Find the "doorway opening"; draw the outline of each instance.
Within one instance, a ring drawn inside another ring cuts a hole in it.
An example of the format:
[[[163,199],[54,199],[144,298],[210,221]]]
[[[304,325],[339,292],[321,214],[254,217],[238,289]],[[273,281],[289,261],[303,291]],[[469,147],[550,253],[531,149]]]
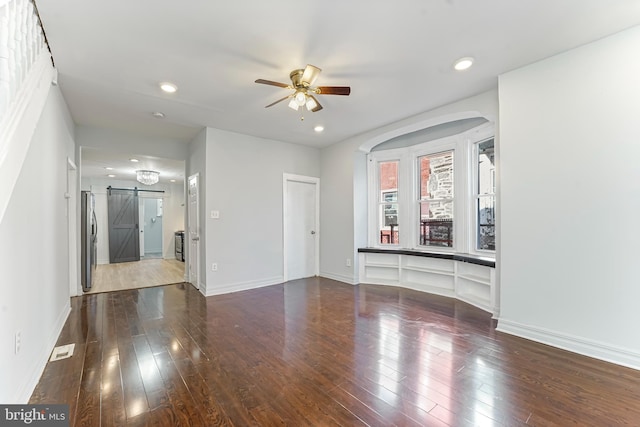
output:
[[[95,282],[85,293],[90,293],[139,288],[185,282],[185,264],[182,251],[176,245],[176,234],[185,230],[186,209],[185,204],[185,161],[141,155],[137,153],[89,147],[80,147],[80,180],[78,189],[90,193],[95,200],[96,232],[96,261]],[[136,169],[160,170],[160,180],[156,184],[148,185],[142,184],[136,180]],[[115,190],[120,190],[118,206],[110,206]]]
[[[139,240],[140,246],[140,260],[151,259],[158,259],[163,258],[163,198],[150,198],[141,198],[139,202],[139,220],[140,236]]]

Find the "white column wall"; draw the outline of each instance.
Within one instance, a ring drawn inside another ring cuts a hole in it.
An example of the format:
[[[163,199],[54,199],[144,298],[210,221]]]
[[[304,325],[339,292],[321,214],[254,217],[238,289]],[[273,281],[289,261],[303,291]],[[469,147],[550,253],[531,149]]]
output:
[[[640,333],[636,330],[640,322],[640,287],[638,283],[640,188],[640,146],[638,135],[640,111],[640,26],[503,75],[499,79],[500,113],[500,214],[501,258],[498,264],[501,276],[501,313],[498,329],[571,350],[640,369]]]
[[[271,140],[216,129],[207,128],[206,165],[207,170],[205,199],[200,202],[206,204],[204,219],[206,223],[206,295],[212,295],[281,283],[283,279],[283,173],[320,177],[319,149]],[[219,211],[220,219],[212,219],[210,213],[213,209]],[[218,263],[218,272],[211,271],[212,263]],[[321,242],[325,238],[321,227],[319,237]]]
[[[58,88],[51,86],[44,108],[36,125],[30,145],[0,226],[3,243],[0,247],[0,269],[2,276],[0,283],[0,389],[0,403],[26,403],[39,379],[70,309],[68,224],[66,215],[67,201],[64,196],[67,183],[67,158],[74,159],[74,126],[65,102]],[[16,333],[20,333],[20,351],[16,355],[14,347]]]

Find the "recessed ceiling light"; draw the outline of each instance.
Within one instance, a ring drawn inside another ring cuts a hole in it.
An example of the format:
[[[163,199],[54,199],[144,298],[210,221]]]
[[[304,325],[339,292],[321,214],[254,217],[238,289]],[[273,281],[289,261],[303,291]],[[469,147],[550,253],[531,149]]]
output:
[[[177,181],[175,179],[171,179],[170,182],[174,183]]]
[[[471,67],[473,65],[474,59],[475,58],[469,57],[465,57],[457,60],[454,64],[454,69],[458,71],[462,71],[467,69]]]
[[[320,125],[318,125],[314,127],[314,131],[319,133],[323,131],[324,129],[324,127]]]
[[[175,84],[168,82],[167,82],[160,83],[160,89],[167,93],[174,93],[177,91],[177,87]]]
[[[130,160],[130,161],[135,163],[138,162],[139,162],[139,160],[135,158],[128,159]]]
[[[161,112],[152,112],[151,115],[156,118],[161,119],[165,117],[165,114]]]
[[[105,167],[106,170],[113,170],[113,168],[111,167]]]
[[[110,175],[106,175],[111,178],[113,178],[117,176],[113,174],[108,174]]]

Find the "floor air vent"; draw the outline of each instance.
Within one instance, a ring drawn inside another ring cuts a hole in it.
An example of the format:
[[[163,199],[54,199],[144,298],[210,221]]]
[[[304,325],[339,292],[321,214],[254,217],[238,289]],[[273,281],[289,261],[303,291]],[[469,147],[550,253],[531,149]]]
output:
[[[55,347],[52,353],[50,360],[51,362],[60,360],[71,357],[73,354],[75,343],[66,345]]]

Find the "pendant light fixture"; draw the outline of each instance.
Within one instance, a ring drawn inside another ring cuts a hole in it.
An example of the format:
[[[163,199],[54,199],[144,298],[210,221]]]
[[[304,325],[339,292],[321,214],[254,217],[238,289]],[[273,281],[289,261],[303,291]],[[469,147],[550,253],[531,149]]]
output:
[[[159,180],[159,172],[150,170],[136,170],[137,181],[145,185],[151,185],[156,184]]]

